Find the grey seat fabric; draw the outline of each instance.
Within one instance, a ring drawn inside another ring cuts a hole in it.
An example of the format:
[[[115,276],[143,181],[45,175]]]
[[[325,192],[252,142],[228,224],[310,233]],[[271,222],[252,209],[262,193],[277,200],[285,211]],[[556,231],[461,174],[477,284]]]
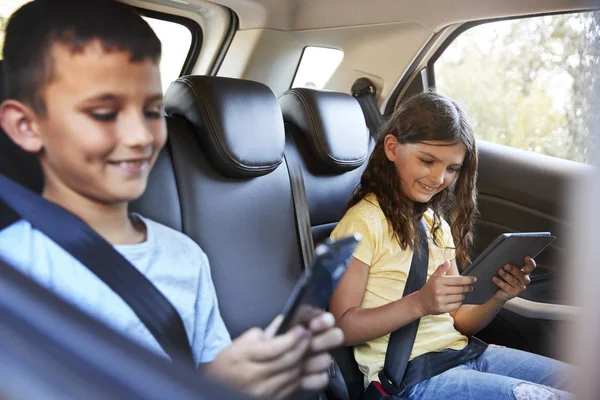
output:
[[[266,326],[282,309],[303,269],[287,167],[283,158],[285,139],[284,125],[277,98],[269,88],[259,83],[225,78],[194,76],[180,78],[172,84],[165,96],[165,108],[169,116],[169,142],[163,164],[159,163],[153,172],[145,196],[136,203],[135,208],[162,223],[177,224],[177,211],[168,210],[169,218],[161,218],[160,214],[178,199],[180,206],[180,221],[182,231],[198,243],[208,255],[223,318],[233,338],[252,326]],[[172,167],[174,181],[164,180]],[[172,191],[178,192],[171,196],[161,192]]]
[[[290,89],[280,97],[279,102],[283,113],[287,134],[291,136],[301,155],[303,171],[314,241],[317,243],[327,238],[344,213],[347,203],[358,184],[374,145],[373,139],[369,135],[363,113],[358,103],[352,96],[343,93],[304,88]]]

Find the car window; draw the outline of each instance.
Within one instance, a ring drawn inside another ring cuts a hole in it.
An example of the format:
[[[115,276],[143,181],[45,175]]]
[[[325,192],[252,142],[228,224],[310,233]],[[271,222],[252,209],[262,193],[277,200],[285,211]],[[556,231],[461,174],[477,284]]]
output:
[[[4,42],[4,34],[6,26],[8,19],[13,12],[24,4],[31,0],[0,0],[0,57],[2,57],[2,50]]]
[[[312,46],[308,46],[304,50],[294,79],[291,87],[309,87],[321,89],[325,86],[341,62],[344,55],[343,51],[336,49]]]
[[[169,84],[180,76],[183,66],[192,46],[192,34],[187,27],[179,23],[151,17],[143,16],[155,32],[162,44],[162,54],[160,66],[161,72],[161,80],[164,92],[167,89]],[[0,58],[4,40],[4,33],[8,19],[13,12],[31,0],[0,0]]]
[[[192,42],[192,34],[186,26],[178,23],[144,16],[143,18],[148,22],[160,40],[162,45],[162,53],[160,65],[162,87],[165,92],[171,83],[180,76],[186,59],[190,50]]]
[[[593,83],[598,77],[598,52],[593,45],[599,34],[600,12],[586,12],[508,20],[483,24],[470,29],[459,35],[444,51],[434,65],[436,90],[454,99],[464,106],[471,119],[478,138],[539,153],[580,162],[588,163],[592,154],[587,121],[593,111],[590,107]]]

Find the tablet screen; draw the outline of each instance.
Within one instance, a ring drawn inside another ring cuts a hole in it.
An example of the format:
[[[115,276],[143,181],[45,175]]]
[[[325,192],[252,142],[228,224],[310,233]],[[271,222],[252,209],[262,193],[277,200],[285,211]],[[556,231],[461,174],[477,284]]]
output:
[[[478,278],[477,282],[474,286],[473,292],[467,293],[462,304],[482,304],[489,300],[492,296],[499,288],[492,280],[492,276],[497,276],[497,271],[506,264],[510,264],[520,267],[524,266],[524,259],[528,256],[535,258],[556,238],[548,232],[535,232],[531,233],[506,233],[499,236],[486,248],[477,259],[460,274],[474,276]]]

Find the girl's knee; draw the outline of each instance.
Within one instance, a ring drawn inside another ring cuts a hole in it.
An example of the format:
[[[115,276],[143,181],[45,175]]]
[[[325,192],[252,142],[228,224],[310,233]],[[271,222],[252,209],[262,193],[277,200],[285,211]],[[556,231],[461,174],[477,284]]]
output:
[[[516,385],[512,388],[512,392],[516,400],[557,400],[560,398],[551,390],[543,386],[527,382],[523,382]]]

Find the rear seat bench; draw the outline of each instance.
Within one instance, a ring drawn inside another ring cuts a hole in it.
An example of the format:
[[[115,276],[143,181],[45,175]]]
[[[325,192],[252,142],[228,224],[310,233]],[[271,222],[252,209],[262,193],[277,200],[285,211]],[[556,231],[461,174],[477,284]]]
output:
[[[272,91],[261,83],[225,78],[190,76],[177,79],[165,95],[169,141],[152,172],[145,195],[132,205],[132,209],[157,221],[182,231],[198,243],[210,258],[212,275],[224,320],[233,338],[253,326],[265,326],[282,308],[302,270],[302,259],[294,213],[290,182],[283,154],[286,134],[298,151],[305,182],[311,223],[315,242],[325,239],[343,215],[346,204],[358,183],[374,144],[369,135],[361,109],[355,99],[345,94],[307,89],[291,89],[279,99],[280,108]],[[356,366],[350,349],[341,349],[336,355],[346,380],[355,384],[352,391],[362,390],[362,376],[356,375]]]

